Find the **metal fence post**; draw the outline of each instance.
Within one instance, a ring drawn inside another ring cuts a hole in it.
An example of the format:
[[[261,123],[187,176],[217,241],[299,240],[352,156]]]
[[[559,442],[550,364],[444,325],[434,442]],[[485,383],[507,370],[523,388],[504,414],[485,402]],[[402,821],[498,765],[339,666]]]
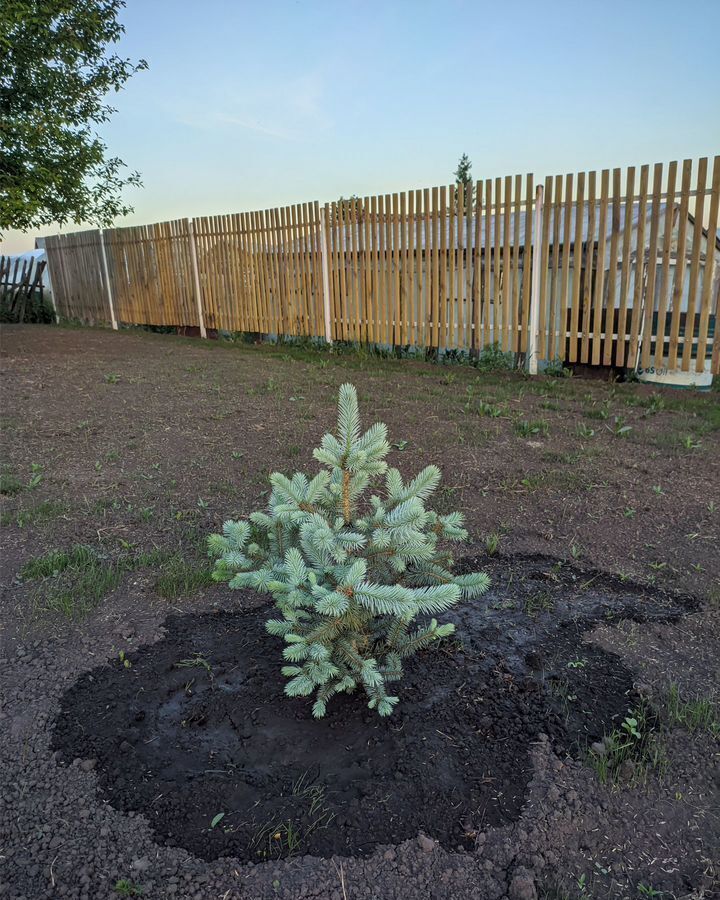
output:
[[[332,325],[330,303],[330,286],[326,230],[327,214],[326,209],[320,209],[320,247],[321,255],[322,287],[325,333],[325,339],[328,344],[333,344],[332,331]]]
[[[187,221],[194,282],[194,291],[196,301],[200,334],[202,338],[207,338],[207,333],[205,325],[202,304],[202,299],[197,258],[196,246],[193,220],[188,218]]]
[[[103,265],[103,275],[105,283],[108,302],[113,330],[118,330],[118,325],[115,313],[112,291],[109,275],[103,229],[99,229],[101,253]]]
[[[546,276],[542,269],[542,251],[543,205],[544,189],[542,185],[538,185],[536,192],[534,220],[530,306],[528,328],[527,357],[526,362],[528,374],[537,376],[537,343],[539,323],[540,278]]]

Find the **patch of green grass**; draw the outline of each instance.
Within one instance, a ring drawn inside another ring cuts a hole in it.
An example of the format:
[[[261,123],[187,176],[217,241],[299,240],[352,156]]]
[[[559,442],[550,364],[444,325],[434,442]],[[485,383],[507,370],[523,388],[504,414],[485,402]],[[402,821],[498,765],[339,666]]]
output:
[[[7,525],[15,524],[21,528],[31,524],[45,524],[65,514],[68,509],[67,505],[59,501],[45,500],[31,506],[22,508],[13,512],[7,511],[0,516],[0,524]]]
[[[673,726],[681,726],[692,732],[703,731],[720,738],[720,713],[716,702],[709,698],[698,697],[688,700],[682,699],[678,686],[674,683],[669,690],[665,705],[669,722]]]
[[[214,584],[211,569],[202,563],[186,560],[178,554],[171,557],[164,562],[161,572],[154,585],[155,591],[162,597],[166,599],[175,599],[181,596],[188,596],[203,588]]]
[[[60,613],[70,619],[80,618],[97,606],[104,597],[118,586],[123,575],[130,567],[126,560],[108,561],[92,548],[82,545],[75,545],[68,551],[52,551],[27,562],[21,571],[22,577],[28,580],[41,580],[34,598],[36,609]]]
[[[696,431],[706,433],[720,430],[720,404],[717,399],[716,393],[701,395],[693,394],[689,392],[676,392],[678,396],[669,396],[664,402],[664,408],[669,411],[683,413],[697,423]]]
[[[192,571],[201,573],[193,576],[186,570],[192,568],[187,562],[181,570],[178,566],[179,556],[158,548],[134,554],[127,552],[114,560],[109,559],[94,548],[86,545],[76,544],[67,550],[54,550],[26,562],[19,574],[25,580],[39,582],[33,598],[36,611],[59,612],[70,619],[80,619],[96,607],[110,593],[117,588],[126,573],[139,568],[160,568],[161,595],[172,598],[193,590],[193,585],[201,581],[203,585],[211,582],[209,571],[196,566]],[[133,545],[125,544],[125,550],[131,550]]]
[[[25,486],[14,474],[8,471],[0,472],[0,494],[12,496],[23,490]]]
[[[93,549],[84,545],[75,545],[68,551],[51,551],[39,557],[32,559],[23,566],[20,571],[20,576],[26,580],[46,578],[59,574],[72,566],[82,569],[86,568],[95,563],[97,556]]]

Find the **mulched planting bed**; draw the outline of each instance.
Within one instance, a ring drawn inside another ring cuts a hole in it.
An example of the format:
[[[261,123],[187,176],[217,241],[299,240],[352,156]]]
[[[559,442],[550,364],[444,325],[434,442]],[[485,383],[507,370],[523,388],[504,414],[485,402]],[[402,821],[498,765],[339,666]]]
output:
[[[581,639],[592,625],[624,614],[665,619],[679,614],[678,603],[645,596],[642,591],[539,558],[504,561],[493,566],[494,587],[485,597],[454,610],[457,634],[411,661],[400,687],[401,707],[384,721],[368,709],[362,695],[336,697],[325,720],[314,721],[308,700],[285,698],[280,671],[282,642],[264,631],[268,608],[170,618],[165,639],[116,661],[87,673],[64,697],[53,744],[67,763],[79,758],[97,760],[101,798],[121,810],[140,812],[149,819],[159,838],[209,860],[228,855],[255,862],[296,853],[366,855],[379,844],[395,843],[424,833],[448,849],[472,849],[478,831],[512,822],[519,816],[532,772],[530,749],[540,735],[547,735],[556,755],[579,754],[618,725],[639,702],[631,674],[615,657]],[[545,604],[541,620],[528,619],[525,609],[532,602]],[[478,561],[468,560],[459,568],[472,568]]]

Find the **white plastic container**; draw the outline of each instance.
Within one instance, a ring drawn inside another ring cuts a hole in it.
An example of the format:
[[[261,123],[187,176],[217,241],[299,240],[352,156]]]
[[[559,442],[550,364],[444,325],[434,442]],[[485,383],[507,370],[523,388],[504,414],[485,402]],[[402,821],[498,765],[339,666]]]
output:
[[[638,373],[639,380],[644,383],[654,384],[658,386],[682,389],[692,389],[702,391],[710,391],[713,379],[710,360],[706,360],[704,372],[695,371],[696,361],[692,359],[690,371],[683,371],[679,368],[657,367],[651,366],[645,369],[639,368]]]

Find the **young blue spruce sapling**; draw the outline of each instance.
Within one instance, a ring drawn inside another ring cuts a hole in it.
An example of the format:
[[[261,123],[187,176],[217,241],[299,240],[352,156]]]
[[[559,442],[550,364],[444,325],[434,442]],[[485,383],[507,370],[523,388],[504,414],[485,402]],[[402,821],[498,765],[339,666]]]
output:
[[[225,521],[222,533],[209,536],[209,555],[216,559],[213,578],[235,588],[252,588],[272,595],[281,617],[270,618],[265,624],[269,634],[284,638],[285,692],[290,697],[314,695],[313,715],[323,717],[329,700],[336,694],[364,688],[370,708],[387,717],[400,699],[388,693],[389,685],[402,679],[402,660],[455,631],[453,624],[439,624],[433,616],[486,591],[490,580],[484,572],[455,576],[449,571],[453,561],[443,543],[467,540],[461,512],[440,515],[425,506],[441,480],[440,469],[430,464],[406,485],[397,469],[387,467],[385,458],[389,451],[386,426],[378,422],[361,435],[356,389],[348,383],[340,387],[337,435],[326,434],[313,456],[325,467],[311,479],[299,472],[290,479],[278,472],[270,475],[271,491],[267,512],[253,512],[247,520]],[[379,482],[382,489],[366,497],[369,488]]]

